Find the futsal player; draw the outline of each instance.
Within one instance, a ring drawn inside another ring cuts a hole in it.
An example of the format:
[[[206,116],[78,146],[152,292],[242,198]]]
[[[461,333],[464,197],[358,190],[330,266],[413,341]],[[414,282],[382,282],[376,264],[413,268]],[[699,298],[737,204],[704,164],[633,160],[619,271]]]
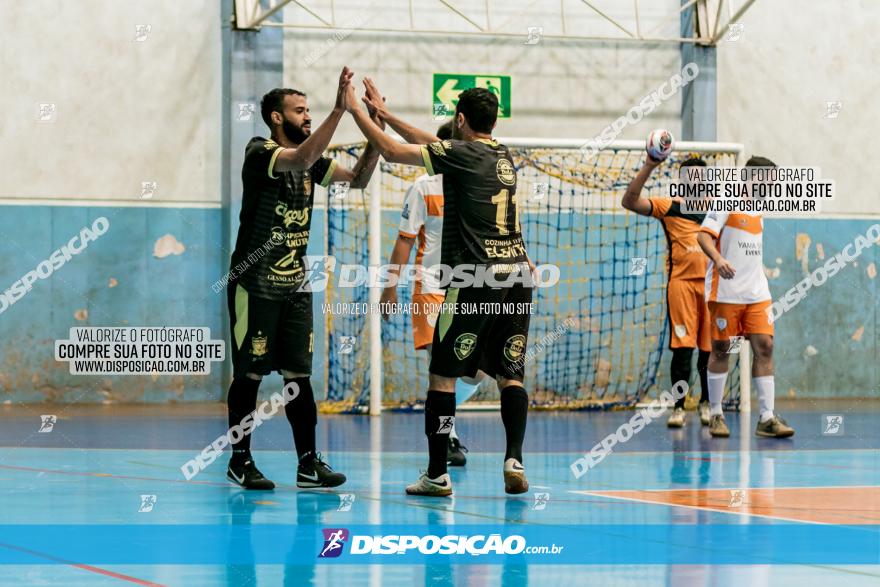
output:
[[[231,263],[232,268],[228,296],[232,338],[233,379],[227,398],[229,427],[236,425],[255,409],[261,378],[273,371],[281,372],[285,385],[295,382],[298,393],[284,408],[291,427],[298,458],[297,487],[335,487],[345,482],[346,476],[332,470],[316,451],[317,408],[310,380],[313,345],[312,292],[301,290],[306,272],[303,261],[309,239],[315,184],[326,187],[332,182],[349,182],[353,188],[365,188],[378,160],[378,152],[369,144],[352,171],[322,155],[344,113],[345,90],[350,86],[352,73],[345,67],[340,75],[334,109],[314,132],[305,93],[291,89],[274,89],[261,98],[261,116],[270,130],[270,138],[255,137],[247,144],[242,172],[243,194],[238,235]],[[258,470],[250,451],[250,435],[234,443],[226,477],[246,489],[273,489],[275,485]],[[240,275],[235,272],[241,262],[245,268]]]
[[[662,162],[648,155],[644,164],[627,188],[622,200],[622,207],[644,216],[652,216],[661,221],[669,249],[668,262],[667,307],[671,327],[669,348],[672,352],[670,371],[672,385],[679,381],[690,381],[693,350],[698,347],[697,367],[701,388],[699,414],[702,425],[709,425],[709,412],[707,370],[711,347],[710,321],[704,297],[704,285],[706,273],[706,258],[696,241],[705,214],[683,212],[680,199],[663,196],[644,198],[640,193],[651,174]],[[677,400],[666,425],[671,428],[681,428],[685,423],[685,396]],[[705,160],[692,158],[681,163],[681,169],[691,166],[706,167]]]
[[[527,421],[528,397],[523,385],[523,355],[526,349],[532,291],[526,250],[520,229],[516,190],[516,173],[509,150],[491,138],[498,114],[498,98],[485,88],[471,88],[460,93],[453,122],[459,139],[437,141],[437,137],[400,121],[388,113],[381,96],[370,80],[366,80],[367,92],[363,100],[379,111],[379,115],[411,144],[401,144],[384,134],[359,106],[353,88],[347,89],[346,105],[363,133],[388,162],[424,166],[429,175],[443,174],[444,214],[440,263],[453,267],[468,264],[488,269],[504,287],[455,287],[450,284],[434,333],[424,418],[429,450],[428,470],[405,491],[410,495],[449,496],[453,490],[446,459],[448,437],[455,421],[455,379],[464,376],[475,376],[479,367],[497,380],[501,394],[501,414],[507,442],[503,468],[505,491],[514,495],[529,490],[522,461],[522,445]],[[503,314],[492,311],[465,313],[463,308],[478,308],[485,303],[512,304],[513,312]],[[516,279],[527,275],[528,282]]]
[[[430,358],[434,329],[444,298],[444,291],[439,285],[438,269],[442,236],[443,214],[443,194],[442,175],[424,174],[417,178],[408,191],[404,200],[398,235],[389,261],[392,267],[399,267],[408,263],[414,243],[418,244],[414,263],[422,268],[419,277],[415,283],[412,298],[414,309],[411,316],[415,350],[425,350]],[[478,390],[480,380],[486,375],[479,371],[476,378],[463,377],[456,380],[455,398],[457,407],[467,400]],[[447,464],[451,466],[462,466],[466,465],[465,447],[461,444],[454,425],[450,432],[447,450]],[[384,288],[381,300],[384,308],[391,304],[397,304],[397,282]],[[438,129],[437,138],[442,141],[453,138],[453,124],[450,120]],[[390,269],[395,274],[400,272]]]
[[[712,351],[708,367],[708,383],[711,413],[710,432],[713,437],[728,437],[730,433],[722,413],[722,399],[728,372],[729,352],[735,336],[743,336],[749,340],[754,354],[752,375],[758,398],[760,413],[756,431],[756,436],[782,438],[793,436],[794,431],[774,410],[775,391],[774,386],[773,344],[774,328],[767,311],[772,301],[762,259],[763,245],[763,218],[761,212],[741,212],[733,213],[713,211],[707,214],[698,237],[698,243],[710,260],[705,281],[705,293],[710,312],[712,335]],[[775,167],[774,162],[762,157],[751,157],[745,167]]]

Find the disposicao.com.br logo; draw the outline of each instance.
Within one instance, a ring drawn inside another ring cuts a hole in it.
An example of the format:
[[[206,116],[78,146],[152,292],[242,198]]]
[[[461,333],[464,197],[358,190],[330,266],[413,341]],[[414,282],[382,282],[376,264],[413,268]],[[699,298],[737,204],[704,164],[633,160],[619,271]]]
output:
[[[484,534],[412,535],[370,535],[350,534],[348,530],[343,528],[322,528],[323,544],[317,558],[337,558],[342,554],[346,543],[350,545],[348,551],[348,555],[468,555],[476,557],[484,555],[560,554],[564,547],[555,544],[539,546],[528,546],[525,537],[516,534],[504,537],[497,533]]]

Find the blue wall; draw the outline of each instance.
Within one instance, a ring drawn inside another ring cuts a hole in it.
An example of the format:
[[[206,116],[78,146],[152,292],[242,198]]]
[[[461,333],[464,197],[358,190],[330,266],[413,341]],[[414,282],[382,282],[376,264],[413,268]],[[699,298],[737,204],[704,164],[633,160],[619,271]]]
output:
[[[66,337],[72,326],[209,326],[213,338],[226,338],[225,292],[215,293],[210,286],[228,270],[228,254],[224,246],[222,212],[218,209],[133,207],[0,206],[0,289],[4,290],[100,216],[110,219],[110,229],[47,279],[37,281],[30,292],[0,315],[0,401],[125,402],[205,401],[222,399],[226,383],[217,363],[209,376],[151,378],[147,376],[107,377],[75,376],[68,374],[68,364],[54,362],[54,340]],[[876,247],[871,247],[853,264],[810,294],[777,322],[776,355],[778,393],[782,397],[867,397],[878,393],[878,314],[877,281],[868,276],[868,265],[880,261]],[[804,277],[801,261],[796,258],[797,234],[810,237],[808,271],[825,262],[817,257],[817,243],[822,245],[825,261],[875,222],[870,220],[767,220],[764,259],[767,268],[779,267],[781,273],[769,281],[775,298]],[[324,296],[316,296],[315,388],[323,391],[325,355],[320,305]],[[153,257],[154,242],[164,234],[172,234],[187,248],[181,256]],[[319,254],[324,241],[322,213],[314,215],[311,254]],[[397,215],[389,213],[382,225],[393,226]],[[280,382],[273,379],[263,387],[269,392]],[[82,321],[75,317],[81,309],[89,313]],[[810,345],[817,351],[813,356],[805,352]]]

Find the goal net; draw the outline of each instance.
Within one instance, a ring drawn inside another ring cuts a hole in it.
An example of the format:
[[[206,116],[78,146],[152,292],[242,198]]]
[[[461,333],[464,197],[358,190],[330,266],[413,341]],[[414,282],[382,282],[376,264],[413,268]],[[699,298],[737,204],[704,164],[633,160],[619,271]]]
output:
[[[667,243],[661,222],[624,211],[619,204],[624,190],[644,160],[644,142],[619,141],[586,160],[577,141],[499,139],[511,149],[517,171],[521,228],[532,261],[558,265],[561,279],[555,286],[535,289],[525,373],[527,385],[534,407],[569,409],[630,407],[669,387],[668,360],[669,325],[666,311]],[[331,309],[324,313],[327,390],[323,410],[365,412],[370,403],[371,389],[380,391],[384,408],[411,408],[422,404],[427,386],[427,356],[413,348],[411,316],[402,312],[381,323],[381,336],[370,336],[369,287],[338,287],[338,276],[330,273],[324,299]],[[387,263],[396,237],[405,192],[424,169],[382,162],[368,190],[329,190],[326,201],[325,252],[340,264],[369,266],[370,240],[370,198],[380,198],[381,212],[381,263]],[[743,147],[735,144],[682,142],[646,183],[644,195],[663,195],[677,173],[679,162],[699,155],[711,166],[734,166]],[[498,402],[498,389],[493,381],[485,381],[467,405],[476,406]],[[329,155],[352,167],[362,145],[335,146]],[[738,374],[729,377],[726,408],[737,409],[739,401]],[[370,363],[381,345],[381,382],[371,382]],[[400,285],[397,293],[402,309],[411,301],[412,286]]]

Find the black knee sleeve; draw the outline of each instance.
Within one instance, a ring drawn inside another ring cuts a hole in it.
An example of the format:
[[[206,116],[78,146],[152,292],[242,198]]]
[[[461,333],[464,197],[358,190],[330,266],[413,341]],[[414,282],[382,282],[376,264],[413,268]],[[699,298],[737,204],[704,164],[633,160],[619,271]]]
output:
[[[670,369],[670,376],[672,385],[683,380],[690,385],[691,368],[693,348],[674,348]]]
[[[437,434],[443,434],[448,435],[451,431],[453,426],[455,413],[455,394],[433,390],[429,390],[427,396],[425,406],[425,434],[430,436]]]
[[[309,376],[300,378],[284,379],[285,386],[292,383],[298,385],[298,391],[295,398],[285,405],[285,413],[288,419],[292,424],[297,423],[312,426],[317,425],[317,408]]]
[[[711,351],[704,351],[700,350],[698,355],[697,366],[701,389],[700,400],[701,402],[705,402],[709,401],[708,396],[708,365],[711,354]]]

